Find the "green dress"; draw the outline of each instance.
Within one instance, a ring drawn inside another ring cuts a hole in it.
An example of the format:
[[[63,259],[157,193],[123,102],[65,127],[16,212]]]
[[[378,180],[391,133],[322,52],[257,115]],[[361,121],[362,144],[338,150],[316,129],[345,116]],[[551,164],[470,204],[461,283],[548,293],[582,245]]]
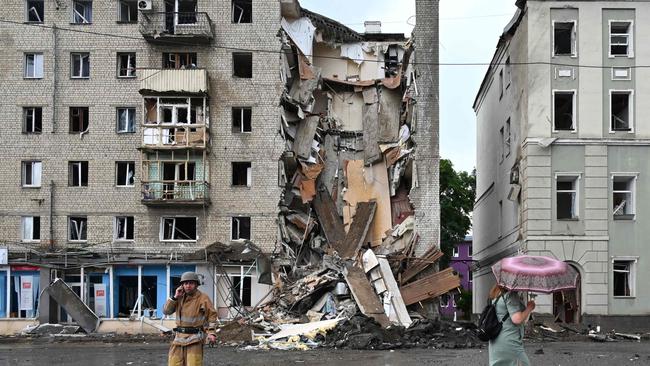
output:
[[[502,329],[497,338],[489,342],[489,362],[490,366],[515,366],[519,365],[530,366],[530,362],[525,352],[523,344],[524,324],[517,325],[513,324],[510,316],[503,323]],[[502,320],[506,313],[511,315],[524,310],[525,306],[521,300],[518,292],[508,292],[496,300],[496,310],[498,318]]]

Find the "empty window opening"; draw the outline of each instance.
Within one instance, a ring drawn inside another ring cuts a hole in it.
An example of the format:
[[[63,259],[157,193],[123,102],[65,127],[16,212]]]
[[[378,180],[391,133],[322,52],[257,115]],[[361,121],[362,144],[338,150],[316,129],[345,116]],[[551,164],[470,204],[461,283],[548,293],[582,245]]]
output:
[[[629,297],[634,296],[634,261],[613,260],[613,296]]]
[[[504,161],[505,145],[505,134],[504,127],[501,127],[499,131],[500,140],[501,144],[499,154],[499,161],[500,163]]]
[[[90,74],[89,67],[90,69],[89,53],[71,53],[71,78],[89,78]]]
[[[248,307],[252,306],[251,300],[252,296],[252,278],[248,276],[244,276],[242,284],[242,276],[231,276],[231,280],[233,284],[232,289],[233,305],[238,306],[244,306]]]
[[[40,216],[27,216],[21,218],[21,240],[25,242],[40,241]]]
[[[135,162],[131,161],[126,162],[116,162],[116,186],[133,186],[134,184]]]
[[[450,297],[448,293],[444,294],[440,297],[440,306],[441,308],[445,308],[449,307],[449,297]]]
[[[624,176],[613,176],[613,185],[612,198],[614,219],[626,219],[633,218],[635,211],[635,185],[636,177]]]
[[[68,237],[69,241],[87,241],[87,217],[69,217],[68,225],[69,227],[69,235]]]
[[[559,92],[554,92],[553,100],[554,114],[554,131],[569,130],[574,130],[574,91],[569,91],[565,92],[561,91]]]
[[[88,161],[71,161],[68,166],[69,174],[69,180],[68,184],[72,187],[77,187],[88,186]]]
[[[163,53],[163,68],[168,69],[174,69],[197,68],[197,53]]]
[[[39,53],[25,53],[25,59],[24,78],[43,78],[43,54]]]
[[[499,72],[499,98],[500,100],[503,96],[505,87],[504,82],[504,72],[503,67]]]
[[[27,14],[27,22],[33,22],[41,23],[45,21],[44,13],[44,0],[26,0]]]
[[[453,247],[452,257],[459,257],[459,248],[456,246]]]
[[[399,70],[401,56],[403,56],[403,51],[399,46],[395,45],[390,45],[384,55],[385,60],[384,65],[384,73],[385,77],[389,78],[394,77],[398,74]]]
[[[120,241],[129,240],[129,241],[134,240],[134,216],[116,216],[114,224],[114,240]]]
[[[231,226],[231,240],[251,240],[251,217],[245,217],[241,216],[239,217],[232,217]]]
[[[70,118],[69,133],[77,133],[86,132],[89,127],[89,107],[70,107]]]
[[[41,187],[42,161],[23,161],[21,165],[22,165],[22,187]]]
[[[117,133],[135,133],[135,108],[117,108]]]
[[[575,22],[554,22],[554,55],[575,55]]]
[[[511,152],[511,122],[510,118],[508,118],[504,127],[505,127],[504,136],[504,144],[505,156],[509,156]]]
[[[252,178],[252,162],[232,162],[232,186],[245,186],[250,187]]]
[[[232,54],[233,62],[233,76],[240,78],[252,78],[252,60],[253,58],[252,53],[237,52]]]
[[[610,56],[632,56],[632,23],[626,21],[622,22],[610,22]]]
[[[232,120],[233,124],[232,129],[233,133],[248,133],[252,131],[252,125],[251,121],[252,109],[249,107],[233,107],[232,110]]]
[[[83,24],[92,23],[92,18],[93,14],[92,9],[92,1],[86,0],[83,1],[79,0],[74,0],[72,5],[72,23],[77,24]]]
[[[116,276],[116,288],[119,292],[117,304],[118,310],[117,317],[129,317],[139,297],[138,290],[138,276],[127,275]],[[140,300],[141,302],[141,309],[158,309],[157,292],[158,280],[157,276],[148,276],[142,275],[140,287],[142,291]],[[165,286],[164,283],[160,285]]]
[[[138,1],[126,0],[120,0],[118,6],[119,18],[119,22],[130,23],[137,22],[138,18],[138,7],[137,5]]]
[[[510,85],[511,83],[512,73],[512,69],[511,64],[510,57],[507,57],[504,68],[505,70],[505,86],[506,90]]]
[[[128,78],[136,76],[136,53],[118,53],[117,57],[118,71],[118,77]]]
[[[578,186],[577,188],[578,180],[576,176],[558,176],[556,179],[556,210],[558,220],[567,219],[578,219]]]
[[[611,92],[611,127],[612,131],[631,131],[632,126],[630,109],[631,103],[631,92]]]
[[[232,0],[232,23],[252,23],[252,0]]]
[[[195,241],[197,238],[197,219],[194,217],[166,217],[162,219],[162,240],[169,241],[175,240],[180,241],[185,241],[190,240]]]
[[[23,121],[22,132],[30,134],[38,134],[42,132],[42,107],[23,107]]]

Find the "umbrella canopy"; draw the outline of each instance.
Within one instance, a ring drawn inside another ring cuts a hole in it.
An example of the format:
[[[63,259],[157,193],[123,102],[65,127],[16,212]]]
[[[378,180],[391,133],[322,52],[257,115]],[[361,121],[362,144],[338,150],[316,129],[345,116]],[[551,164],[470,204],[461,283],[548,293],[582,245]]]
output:
[[[552,258],[541,256],[532,256],[525,255],[513,257],[504,258],[492,266],[492,270],[499,285],[509,290],[538,292],[545,293],[550,293],[562,290],[576,288],[577,285],[578,273],[575,269],[566,263]]]

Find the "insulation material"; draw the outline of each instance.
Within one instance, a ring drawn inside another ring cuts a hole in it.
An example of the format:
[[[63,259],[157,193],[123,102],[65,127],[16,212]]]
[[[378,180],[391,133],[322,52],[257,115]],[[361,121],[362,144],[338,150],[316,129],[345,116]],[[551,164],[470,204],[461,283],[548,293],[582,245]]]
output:
[[[364,166],[363,160],[351,160],[346,162],[345,173],[347,184],[343,198],[346,204],[343,211],[344,223],[348,228],[355,214],[357,203],[364,202],[376,201],[377,205],[374,218],[366,241],[370,242],[372,246],[377,246],[381,244],[386,232],[392,228],[391,220],[391,206],[386,165],[382,162],[368,167]]]
[[[303,54],[311,57],[313,49],[314,32],[316,28],[315,28],[308,17],[304,17],[294,20],[288,20],[282,17],[281,26],[287,33],[291,39]]]

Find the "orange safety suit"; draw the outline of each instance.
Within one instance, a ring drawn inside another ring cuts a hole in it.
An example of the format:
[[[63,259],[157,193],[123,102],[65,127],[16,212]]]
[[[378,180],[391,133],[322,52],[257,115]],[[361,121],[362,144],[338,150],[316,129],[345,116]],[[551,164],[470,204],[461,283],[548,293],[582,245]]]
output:
[[[166,315],[171,315],[176,313],[176,326],[179,328],[198,328],[201,330],[197,333],[185,333],[178,331],[175,332],[175,337],[170,347],[168,358],[168,366],[203,366],[203,347],[206,336],[206,333],[216,334],[214,328],[210,325],[214,325],[218,318],[217,312],[208,296],[197,289],[192,293],[185,293],[182,297],[175,300],[167,299],[162,312]]]

